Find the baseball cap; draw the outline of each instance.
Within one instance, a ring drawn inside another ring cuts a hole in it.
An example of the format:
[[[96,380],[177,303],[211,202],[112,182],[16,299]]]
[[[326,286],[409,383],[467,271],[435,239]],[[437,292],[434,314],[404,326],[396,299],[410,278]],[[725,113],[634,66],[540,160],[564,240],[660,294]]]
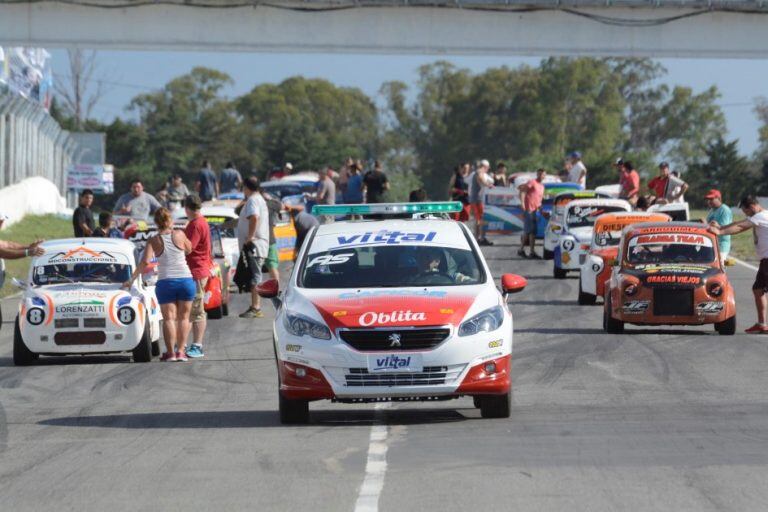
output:
[[[669,167],[669,163],[667,161],[663,161],[659,164],[659,168]]]
[[[293,165],[289,162],[285,164],[285,168],[291,170],[293,170]]]
[[[619,158],[615,161],[615,165],[618,166],[623,164],[623,158]]]
[[[722,196],[720,191],[716,189],[712,189],[708,191],[704,197],[706,198],[704,199],[711,199],[715,198],[722,199]]]
[[[479,166],[486,167],[490,167],[490,164],[488,160],[487,159],[483,159],[479,161]]]
[[[571,159],[572,158],[579,158],[579,160],[582,156],[580,152],[576,151],[575,151],[570,154]]]

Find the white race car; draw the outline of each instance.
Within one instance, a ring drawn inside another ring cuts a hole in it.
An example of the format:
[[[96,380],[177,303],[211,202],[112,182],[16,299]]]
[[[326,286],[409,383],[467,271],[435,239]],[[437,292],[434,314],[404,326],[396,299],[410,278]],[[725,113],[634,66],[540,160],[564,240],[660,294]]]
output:
[[[134,244],[126,240],[102,238],[52,240],[42,243],[45,254],[31,260],[28,282],[17,282],[24,290],[15,324],[13,355],[15,365],[28,365],[43,355],[85,354],[131,352],[135,362],[146,362],[159,353],[161,312],[154,293],[137,281],[130,290],[122,289],[122,284],[128,280],[135,267]]]
[[[278,281],[269,281],[258,287],[262,297],[275,298],[277,313],[273,331],[279,379],[280,420],[284,423],[308,422],[308,401],[323,399],[347,402],[395,400],[436,400],[472,396],[483,417],[508,417],[510,413],[512,318],[505,295],[523,290],[526,279],[512,274],[502,276],[500,293],[473,236],[463,224],[448,219],[426,218],[385,218],[392,215],[461,211],[461,203],[397,204],[316,206],[325,215],[380,214],[384,220],[334,222],[312,229],[303,245],[286,290],[278,300]]]
[[[543,243],[543,253],[544,259],[553,259],[555,249],[558,245],[560,236],[564,229],[564,213],[567,206],[570,202],[580,199],[586,199],[602,197],[609,198],[602,193],[591,190],[569,190],[558,194],[554,197],[551,211],[549,219],[545,229]]]
[[[568,271],[579,270],[590,248],[593,228],[596,218],[602,214],[623,211],[631,211],[632,207],[627,201],[619,199],[609,199],[596,198],[575,200],[568,203],[562,216],[562,230],[558,238],[558,245],[554,248],[553,273],[555,278],[564,279]]]

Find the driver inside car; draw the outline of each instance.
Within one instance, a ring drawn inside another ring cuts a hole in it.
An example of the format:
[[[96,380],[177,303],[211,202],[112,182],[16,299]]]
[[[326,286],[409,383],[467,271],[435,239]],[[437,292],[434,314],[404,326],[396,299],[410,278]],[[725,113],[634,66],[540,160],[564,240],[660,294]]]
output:
[[[413,279],[417,283],[423,279],[433,275],[443,276],[455,283],[459,283],[471,280],[470,277],[458,272],[451,274],[447,271],[444,254],[440,249],[429,247],[420,249],[417,254],[416,259],[418,267],[418,272]]]

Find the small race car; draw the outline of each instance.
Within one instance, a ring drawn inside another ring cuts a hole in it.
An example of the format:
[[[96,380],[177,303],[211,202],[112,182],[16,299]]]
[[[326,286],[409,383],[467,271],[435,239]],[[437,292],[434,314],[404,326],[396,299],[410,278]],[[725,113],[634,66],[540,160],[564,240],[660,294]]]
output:
[[[259,286],[260,296],[275,299],[277,311],[272,334],[278,369],[280,418],[283,423],[307,423],[309,416],[308,402],[323,399],[351,403],[389,401],[442,400],[472,395],[483,417],[508,417],[510,413],[512,317],[506,303],[506,295],[521,291],[526,284],[525,278],[511,274],[502,275],[500,292],[473,236],[464,224],[432,215],[461,211],[461,202],[315,206],[322,215],[379,215],[384,220],[359,220],[335,222],[313,228],[303,245],[285,292],[279,296],[278,281],[272,280]],[[396,218],[411,213],[420,218]]]
[[[610,278],[606,286],[602,328],[609,333],[623,333],[625,323],[640,325],[693,325],[712,324],[720,335],[734,335],[736,327],[736,308],[733,288],[720,261],[717,239],[703,223],[670,222],[637,224],[625,229],[621,239],[617,264],[613,266]]]
[[[605,282],[609,279],[611,270],[616,260],[622,232],[628,226],[642,222],[668,222],[672,220],[667,214],[642,212],[620,212],[616,213],[606,213],[597,218],[594,226],[591,246],[585,260],[580,267],[578,302],[581,306],[595,304],[597,297],[604,297]]]
[[[593,227],[597,217],[606,213],[631,211],[632,207],[627,201],[619,199],[611,199],[595,198],[574,200],[567,204],[562,218],[562,229],[558,238],[558,243],[554,249],[553,266],[553,276],[558,279],[564,279],[569,271],[578,270],[585,259],[591,243]]]
[[[544,232],[543,253],[544,259],[553,259],[554,255],[554,251],[558,244],[560,235],[563,231],[564,227],[563,215],[567,204],[574,200],[583,199],[602,198],[610,198],[607,194],[591,190],[570,190],[556,195],[553,199],[551,212]]]
[[[133,244],[124,240],[104,238],[50,240],[42,244],[45,254],[32,259],[27,283],[17,282],[23,291],[15,324],[13,350],[13,358],[16,365],[31,365],[40,355],[89,354],[131,352],[135,362],[146,362],[159,353],[159,341],[161,334],[161,312],[154,293],[137,280],[129,291],[121,288],[136,267]]]

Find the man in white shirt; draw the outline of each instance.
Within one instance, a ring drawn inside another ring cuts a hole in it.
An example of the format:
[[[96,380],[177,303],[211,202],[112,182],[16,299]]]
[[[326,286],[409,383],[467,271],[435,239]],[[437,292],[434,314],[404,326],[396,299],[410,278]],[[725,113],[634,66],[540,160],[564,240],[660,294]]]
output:
[[[717,235],[730,235],[753,229],[754,240],[757,254],[760,262],[756,278],[752,287],[757,311],[757,323],[744,331],[750,334],[768,334],[768,326],[766,322],[768,314],[768,210],[763,209],[755,197],[746,195],[741,201],[739,207],[747,218],[743,220],[720,227],[715,221],[710,224],[709,231]]]
[[[586,181],[587,169],[581,159],[582,157],[581,152],[575,151],[570,154],[572,166],[569,172],[569,182],[577,183],[582,186],[583,189],[586,189]]]
[[[244,180],[244,200],[239,211],[239,216],[237,228],[238,243],[246,261],[250,279],[251,307],[239,316],[243,318],[260,318],[264,316],[261,310],[261,299],[257,292],[257,287],[261,282],[262,275],[261,270],[269,250],[269,214],[266,202],[260,193],[260,183],[257,177],[250,177]]]

